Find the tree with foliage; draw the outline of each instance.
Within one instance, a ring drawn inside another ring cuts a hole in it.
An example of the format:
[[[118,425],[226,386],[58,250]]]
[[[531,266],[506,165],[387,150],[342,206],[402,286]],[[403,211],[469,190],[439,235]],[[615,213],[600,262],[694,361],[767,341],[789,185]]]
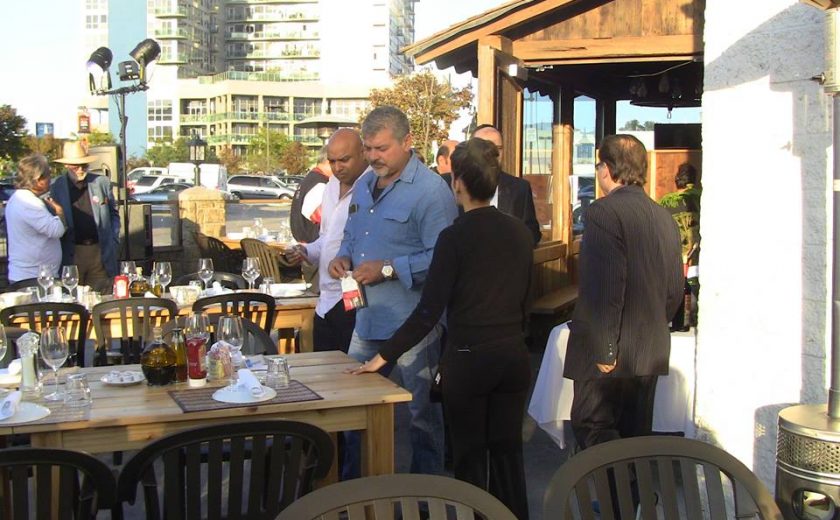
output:
[[[643,123],[636,119],[633,119],[626,122],[619,130],[624,131],[653,131],[656,123],[653,121],[646,121]]]
[[[94,131],[86,135],[86,140],[89,146],[91,147],[103,145],[109,145],[116,144],[116,141],[113,135],[109,132],[104,132]]]
[[[449,128],[459,115],[459,111],[470,107],[473,97],[470,85],[462,89],[457,89],[447,82],[440,82],[431,71],[425,70],[415,74],[403,76],[397,79],[391,88],[372,89],[370,93],[370,110],[378,106],[387,105],[395,106],[405,112],[409,119],[414,147],[426,160],[429,165],[432,160],[432,143],[442,141],[448,138]],[[361,114],[361,122],[369,111]]]
[[[52,134],[47,134],[41,137],[29,135],[24,138],[24,143],[28,153],[38,153],[46,156],[50,164],[53,175],[59,175],[64,169],[64,164],[53,162],[62,157],[64,139],[55,138]]]
[[[281,155],[280,160],[280,167],[290,175],[294,175],[301,174],[306,172],[310,162],[310,154],[306,147],[299,141],[292,141],[286,148]]]
[[[26,148],[23,139],[27,135],[26,126],[26,119],[18,114],[16,109],[9,105],[2,105],[0,108],[0,158],[4,157],[13,160],[17,160],[26,153]]]
[[[145,157],[151,165],[162,167],[168,166],[170,162],[187,162],[189,159],[189,151],[186,138],[180,137],[173,142],[167,139],[158,141],[157,143],[146,151]]]
[[[265,127],[261,127],[251,140],[246,160],[249,171],[269,173],[273,172],[281,167],[281,157],[291,141],[285,133],[269,129]]]
[[[243,170],[244,162],[243,157],[234,153],[232,146],[223,146],[218,154],[219,163],[226,168],[228,174],[234,174],[239,173]]]
[[[143,157],[139,157],[134,155],[128,157],[126,163],[126,167],[128,172],[136,168],[152,166],[151,165],[148,160]]]

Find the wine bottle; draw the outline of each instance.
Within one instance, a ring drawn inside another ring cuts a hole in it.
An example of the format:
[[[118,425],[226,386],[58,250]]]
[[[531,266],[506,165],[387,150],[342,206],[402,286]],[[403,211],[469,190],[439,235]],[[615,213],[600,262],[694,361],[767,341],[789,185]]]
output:
[[[142,271],[142,267],[136,267],[136,275],[134,279],[129,286],[129,290],[130,296],[135,297],[143,297],[150,289],[149,283],[143,275]]]

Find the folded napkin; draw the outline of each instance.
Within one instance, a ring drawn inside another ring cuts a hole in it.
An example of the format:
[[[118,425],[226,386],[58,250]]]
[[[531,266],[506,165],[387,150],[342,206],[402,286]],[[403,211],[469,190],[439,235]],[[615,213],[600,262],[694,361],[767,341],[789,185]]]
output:
[[[13,391],[5,398],[0,403],[0,420],[8,419],[16,413],[20,404],[21,398],[21,391]]]
[[[260,397],[264,394],[264,389],[252,372],[248,369],[238,369],[238,386],[244,389],[255,397]]]
[[[22,363],[20,358],[16,358],[9,363],[7,370],[9,375],[16,375],[20,373],[22,369]]]

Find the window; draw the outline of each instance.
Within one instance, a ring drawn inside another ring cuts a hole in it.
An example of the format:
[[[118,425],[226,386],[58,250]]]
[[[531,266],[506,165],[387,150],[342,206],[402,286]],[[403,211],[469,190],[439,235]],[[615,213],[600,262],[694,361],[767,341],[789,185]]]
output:
[[[152,142],[161,140],[168,141],[172,140],[173,131],[171,126],[148,126],[148,141]]]
[[[100,15],[86,15],[85,20],[85,28],[89,30],[98,29],[101,27],[103,28],[107,28],[107,15],[104,14]]]
[[[172,100],[154,100],[147,103],[147,115],[148,121],[172,121]]]

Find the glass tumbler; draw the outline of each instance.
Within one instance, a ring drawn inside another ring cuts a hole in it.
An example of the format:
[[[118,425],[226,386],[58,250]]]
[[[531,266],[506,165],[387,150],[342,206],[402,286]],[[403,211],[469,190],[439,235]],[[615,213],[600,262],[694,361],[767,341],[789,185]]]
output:
[[[289,386],[290,382],[290,373],[288,363],[285,357],[274,357],[272,358],[266,358],[267,364],[266,386],[274,389],[285,388]]]
[[[76,373],[67,375],[66,386],[66,396],[65,405],[71,407],[84,407],[92,404],[91,390],[87,379],[87,375],[83,373]]]

